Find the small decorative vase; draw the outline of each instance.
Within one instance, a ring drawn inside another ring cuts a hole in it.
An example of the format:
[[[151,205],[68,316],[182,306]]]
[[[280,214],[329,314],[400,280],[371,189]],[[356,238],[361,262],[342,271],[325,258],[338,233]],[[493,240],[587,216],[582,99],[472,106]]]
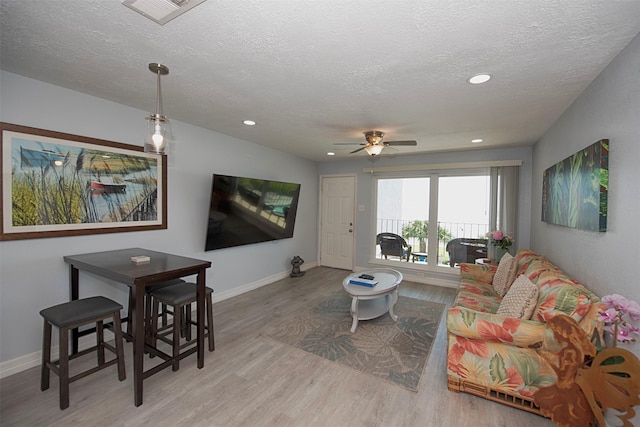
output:
[[[508,249],[503,249],[499,247],[494,247],[495,251],[495,258],[494,258],[497,263],[499,263],[502,258],[505,254],[509,252]]]
[[[488,259],[493,260],[497,259],[496,258],[496,248],[494,245],[490,244],[489,244],[487,248],[487,255]]]

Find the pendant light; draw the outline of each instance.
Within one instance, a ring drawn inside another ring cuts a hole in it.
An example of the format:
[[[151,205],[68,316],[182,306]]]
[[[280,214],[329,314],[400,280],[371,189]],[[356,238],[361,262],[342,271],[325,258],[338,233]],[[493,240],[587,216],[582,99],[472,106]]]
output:
[[[145,135],[144,148],[145,152],[157,154],[165,154],[165,151],[170,133],[169,119],[163,114],[162,109],[161,82],[160,84],[161,75],[167,75],[169,71],[168,67],[157,63],[149,63],[149,70],[157,75],[157,93],[156,112],[147,117],[147,130]]]

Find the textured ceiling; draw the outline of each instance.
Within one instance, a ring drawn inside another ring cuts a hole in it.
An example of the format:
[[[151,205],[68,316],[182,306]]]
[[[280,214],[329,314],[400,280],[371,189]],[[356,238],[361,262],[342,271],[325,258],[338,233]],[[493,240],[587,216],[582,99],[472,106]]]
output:
[[[208,0],[162,27],[125,6],[118,0],[0,0],[0,66],[4,70],[148,111],[155,110],[155,78],[146,67],[151,61],[168,65],[171,74],[162,78],[164,111],[169,117],[314,160],[345,158],[356,146],[337,146],[333,143],[364,142],[362,132],[375,129],[387,132],[386,140],[418,140],[417,147],[386,148],[382,155],[533,144],[640,30],[640,1],[490,1],[328,0],[322,1]],[[486,84],[474,87],[465,81],[478,72],[490,73],[494,78]],[[242,124],[244,118],[259,123],[251,128]],[[472,138],[484,138],[482,145],[470,144]],[[326,151],[336,151],[336,157],[326,157]]]

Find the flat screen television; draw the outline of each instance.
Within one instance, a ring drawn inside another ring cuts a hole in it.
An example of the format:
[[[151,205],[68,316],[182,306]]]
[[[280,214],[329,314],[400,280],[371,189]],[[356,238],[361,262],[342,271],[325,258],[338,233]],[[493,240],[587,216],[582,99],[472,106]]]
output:
[[[282,239],[291,238],[293,235],[300,189],[300,184],[243,177],[214,174],[211,191],[205,251]]]

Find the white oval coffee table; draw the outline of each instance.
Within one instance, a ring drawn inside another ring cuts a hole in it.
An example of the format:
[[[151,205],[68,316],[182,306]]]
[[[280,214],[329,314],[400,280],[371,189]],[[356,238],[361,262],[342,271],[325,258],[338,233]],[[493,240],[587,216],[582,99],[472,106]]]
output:
[[[393,308],[398,299],[398,288],[403,279],[403,275],[399,272],[395,270],[387,268],[382,268],[352,273],[343,280],[343,287],[347,294],[352,297],[351,313],[353,320],[351,332],[355,333],[359,320],[370,320],[381,316],[388,312],[393,320],[397,321],[397,317],[393,312]],[[370,287],[348,283],[352,279],[356,279],[363,274],[368,274],[374,276],[374,280],[379,281],[374,287]]]

